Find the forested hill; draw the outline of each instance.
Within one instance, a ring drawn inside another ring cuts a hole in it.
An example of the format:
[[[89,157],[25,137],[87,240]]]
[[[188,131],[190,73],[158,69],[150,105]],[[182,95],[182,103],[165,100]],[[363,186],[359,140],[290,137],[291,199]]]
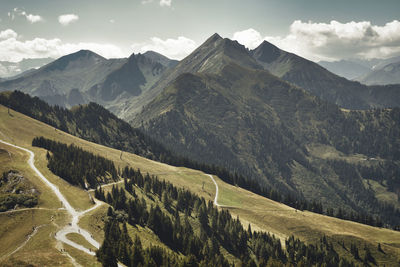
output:
[[[155,160],[159,160],[171,157],[171,153],[158,143],[145,136],[141,131],[132,127],[127,123],[116,116],[109,111],[98,104],[92,103],[76,106],[70,109],[70,110],[56,106],[51,106],[37,97],[33,97],[18,91],[0,93],[0,104],[48,124],[56,128],[86,140],[118,149],[131,152],[141,156]]]

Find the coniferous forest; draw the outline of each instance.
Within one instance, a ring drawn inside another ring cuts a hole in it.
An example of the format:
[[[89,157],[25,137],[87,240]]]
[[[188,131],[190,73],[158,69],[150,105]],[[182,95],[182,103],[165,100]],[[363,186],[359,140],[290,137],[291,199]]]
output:
[[[44,148],[52,153],[47,152],[48,167],[53,173],[59,176],[71,184],[80,186],[84,188],[88,187],[93,188],[100,184],[117,180],[117,171],[112,161],[98,155],[95,155],[80,148],[75,146],[74,144],[68,145],[41,137],[37,137],[32,140],[32,146]]]
[[[332,243],[325,237],[321,238],[316,244],[306,244],[292,236],[287,239],[284,248],[279,239],[265,232],[253,231],[250,224],[246,230],[238,218],[233,218],[227,210],[218,210],[211,202],[199,197],[187,190],[175,187],[171,183],[159,180],[156,176],[144,175],[138,170],[126,167],[121,174],[124,179],[124,188],[113,187],[110,192],[105,193],[101,186],[95,190],[95,197],[111,205],[108,211],[105,226],[105,239],[97,254],[98,259],[105,266],[117,266],[118,261],[128,266],[231,266],[235,263],[229,261],[221,252],[225,250],[239,260],[239,266],[354,266],[354,262],[341,257],[336,252]],[[159,247],[151,246],[145,249],[137,236],[132,240],[127,233],[127,224],[135,227],[140,226],[149,228],[158,236],[160,240],[176,253],[171,253]],[[143,197],[139,197],[136,190],[140,190],[150,197],[156,196],[163,206],[156,204],[149,207]],[[200,227],[196,231],[193,227],[193,220]],[[371,259],[363,261],[367,264],[371,263]],[[355,257],[353,261],[362,261]],[[177,257],[180,253],[184,257]]]

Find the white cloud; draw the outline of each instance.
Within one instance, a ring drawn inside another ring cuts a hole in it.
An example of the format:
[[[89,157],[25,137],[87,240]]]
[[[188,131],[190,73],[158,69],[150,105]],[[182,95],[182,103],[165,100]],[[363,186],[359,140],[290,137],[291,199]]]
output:
[[[263,40],[263,39],[260,33],[252,28],[249,28],[249,29],[237,32],[235,32],[232,39],[237,41],[248,48],[253,49],[257,47]]]
[[[114,22],[115,24],[115,20],[114,19],[110,19],[109,22],[113,24]]]
[[[43,18],[41,16],[37,15],[29,14],[27,14],[25,15],[27,19],[30,23],[34,23],[38,22],[43,21]]]
[[[169,39],[163,40],[157,37],[152,37],[149,42],[140,43],[136,43],[131,46],[135,52],[143,53],[150,50],[160,53],[170,58],[175,59],[181,59],[185,57],[193,51],[196,47],[196,42],[186,37],[181,36],[176,39]]]
[[[23,9],[15,8],[11,11],[7,13],[9,18],[12,20],[14,20],[16,16],[22,16],[26,18],[31,24],[39,22],[43,22],[45,20],[39,15],[29,14],[25,11]]]
[[[160,6],[163,7],[171,7],[172,3],[172,0],[160,0],[159,3]],[[151,3],[155,2],[153,1],[155,0],[143,0],[140,2],[144,5]]]
[[[160,6],[166,6],[170,7],[172,3],[172,0],[160,0]]]
[[[13,38],[17,38],[18,34],[16,32],[11,29],[6,29],[8,30],[0,31],[0,40],[8,39]]]
[[[119,47],[112,44],[86,43],[82,42],[78,43],[65,43],[60,39],[56,38],[52,39],[36,38],[24,41],[17,39],[17,34],[11,29],[0,32],[0,55],[0,61],[6,61],[17,62],[25,58],[39,58],[48,57],[57,58],[64,55],[75,52],[82,49],[87,49],[97,53],[107,58],[116,57],[123,57],[125,56]]]
[[[58,20],[61,25],[66,26],[70,24],[71,23],[75,22],[79,20],[79,16],[75,14],[63,14],[58,17]]]
[[[285,36],[269,36],[263,37],[256,30],[250,29],[235,33],[233,38],[252,49],[256,44],[266,40],[278,46],[282,49],[292,52],[312,60],[336,60],[346,58],[384,58],[394,56],[400,54],[400,22],[396,20],[389,22],[382,26],[373,25],[368,21],[342,23],[335,21],[328,23],[303,22],[298,19],[291,24],[289,34]]]

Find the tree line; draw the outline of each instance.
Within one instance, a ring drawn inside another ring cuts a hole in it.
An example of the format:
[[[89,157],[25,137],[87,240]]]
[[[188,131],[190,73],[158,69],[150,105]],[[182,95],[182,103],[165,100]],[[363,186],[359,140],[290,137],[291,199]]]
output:
[[[47,152],[48,167],[53,173],[62,178],[71,184],[80,186],[83,188],[95,188],[100,184],[118,180],[118,174],[113,161],[107,159],[101,156],[93,154],[78,147],[73,144],[69,145],[41,137],[35,137],[32,141],[32,146],[40,147],[46,149],[52,153]]]

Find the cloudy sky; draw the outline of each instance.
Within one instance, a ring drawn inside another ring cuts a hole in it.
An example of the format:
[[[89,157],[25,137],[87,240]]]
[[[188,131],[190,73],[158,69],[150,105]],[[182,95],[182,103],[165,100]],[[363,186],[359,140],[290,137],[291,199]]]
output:
[[[90,49],[106,57],[125,57],[132,53],[154,50],[172,58],[181,59],[188,54],[216,31],[223,37],[235,39],[249,48],[254,48],[264,40],[268,40],[281,48],[298,54],[312,60],[335,60],[345,58],[384,58],[400,55],[400,0],[223,0],[61,0],[0,0],[0,61],[18,61],[24,58],[57,57],[83,49]]]

